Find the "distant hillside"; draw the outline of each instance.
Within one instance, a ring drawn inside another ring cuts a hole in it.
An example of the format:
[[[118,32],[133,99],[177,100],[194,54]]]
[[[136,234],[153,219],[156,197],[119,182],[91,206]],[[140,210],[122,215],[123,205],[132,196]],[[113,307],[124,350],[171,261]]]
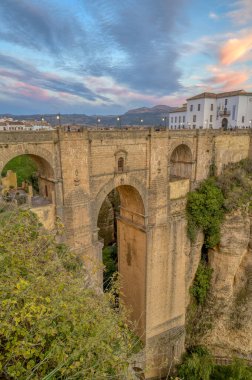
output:
[[[169,112],[170,112],[175,108],[170,106],[162,105],[158,105],[150,108],[146,107],[129,110],[125,114],[121,115],[113,115],[101,116],[103,115],[95,116],[97,115],[90,116],[83,114],[61,114],[61,125],[97,125],[97,119],[100,119],[99,125],[113,126],[118,125],[117,117],[120,116],[121,120],[121,125],[163,125],[164,122],[162,120],[163,117],[168,117]],[[41,114],[29,115],[17,115],[5,114],[0,116],[6,116],[21,120],[41,120],[41,116],[52,125],[59,124],[56,118],[57,114],[47,114],[39,115]]]

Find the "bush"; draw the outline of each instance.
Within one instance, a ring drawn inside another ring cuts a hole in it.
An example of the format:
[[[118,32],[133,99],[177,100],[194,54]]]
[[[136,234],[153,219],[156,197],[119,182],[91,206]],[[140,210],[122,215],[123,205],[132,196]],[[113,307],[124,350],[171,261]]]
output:
[[[41,380],[76,379],[97,380],[108,378],[125,378],[131,354],[136,343],[126,324],[126,314],[122,306],[116,307],[118,302],[113,295],[113,291],[102,294],[98,294],[88,287],[87,274],[80,260],[64,246],[58,246],[55,241],[55,236],[46,234],[41,228],[36,216],[30,212],[20,210],[12,213],[11,222],[3,220],[0,231],[0,342],[0,378],[24,380]]]
[[[201,347],[196,347],[188,351],[184,356],[182,364],[178,368],[178,374],[181,379],[186,380],[209,380],[214,367],[214,361],[212,356],[205,348]]]
[[[213,270],[207,264],[207,263],[202,260],[201,261],[198,267],[192,287],[190,289],[191,294],[194,296],[196,301],[198,305],[203,305],[205,302],[208,292],[210,288],[211,278]]]
[[[252,380],[252,368],[247,366],[243,360],[237,358],[233,360],[232,364],[227,366],[214,365],[214,358],[208,351],[205,347],[197,346],[188,349],[187,353],[184,355],[182,364],[178,365],[178,374],[181,380]]]
[[[224,198],[222,192],[219,187],[218,187],[214,178],[210,178],[202,182],[198,190],[188,193],[187,209],[188,229],[189,238],[195,242],[196,232],[199,228],[205,233],[205,243],[206,247],[212,247],[219,243],[220,237],[220,226],[224,217]]]

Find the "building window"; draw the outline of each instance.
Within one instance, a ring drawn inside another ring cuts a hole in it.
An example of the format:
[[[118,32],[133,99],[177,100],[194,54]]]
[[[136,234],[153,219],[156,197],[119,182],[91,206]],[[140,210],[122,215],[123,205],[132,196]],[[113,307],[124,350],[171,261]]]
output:
[[[193,105],[190,105],[190,110],[192,113],[193,109]]]
[[[124,158],[122,157],[121,156],[118,160],[118,172],[123,172],[124,168]]]
[[[181,116],[179,116],[179,124],[181,121]]]
[[[245,121],[245,117],[243,115],[242,117],[242,123],[246,122]]]
[[[177,117],[175,117],[175,124],[177,121]]]
[[[183,123],[185,123],[185,116],[183,116]]]
[[[213,120],[213,115],[210,115],[210,122],[214,121]]]
[[[210,110],[213,111],[213,104],[211,104]]]
[[[193,125],[193,129],[197,128],[196,127],[196,125]]]
[[[212,124],[209,124],[209,128],[212,128]]]
[[[198,111],[200,111],[200,104],[198,104]]]
[[[236,120],[235,119],[236,105],[233,105],[232,110],[232,120]]]
[[[196,115],[193,115],[193,122],[196,122]]]
[[[173,123],[173,117],[171,117],[171,123]]]
[[[225,106],[227,106],[228,100],[229,99],[225,99]]]

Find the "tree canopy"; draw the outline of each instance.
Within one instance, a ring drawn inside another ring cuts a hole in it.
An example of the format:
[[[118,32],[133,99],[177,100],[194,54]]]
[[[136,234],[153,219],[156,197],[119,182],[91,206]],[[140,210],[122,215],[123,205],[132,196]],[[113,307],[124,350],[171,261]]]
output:
[[[55,235],[46,233],[40,225],[36,216],[30,212],[20,210],[12,213],[8,218],[0,218],[0,377],[4,379],[32,380],[81,379],[129,379],[128,366],[136,341],[129,329],[126,320],[126,314],[122,306],[118,306],[118,301],[114,295],[113,289],[105,294],[96,292],[87,285],[87,274],[81,261],[66,247],[56,243]]]

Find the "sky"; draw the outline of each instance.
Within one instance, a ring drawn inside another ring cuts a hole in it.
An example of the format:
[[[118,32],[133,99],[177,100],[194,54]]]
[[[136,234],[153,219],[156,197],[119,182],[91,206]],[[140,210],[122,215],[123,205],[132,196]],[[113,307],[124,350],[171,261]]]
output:
[[[240,89],[252,91],[252,0],[76,0],[0,0],[0,113],[24,114],[69,113],[82,113],[90,115],[121,114],[129,109],[160,104],[179,106],[189,97],[205,91],[219,92]]]

